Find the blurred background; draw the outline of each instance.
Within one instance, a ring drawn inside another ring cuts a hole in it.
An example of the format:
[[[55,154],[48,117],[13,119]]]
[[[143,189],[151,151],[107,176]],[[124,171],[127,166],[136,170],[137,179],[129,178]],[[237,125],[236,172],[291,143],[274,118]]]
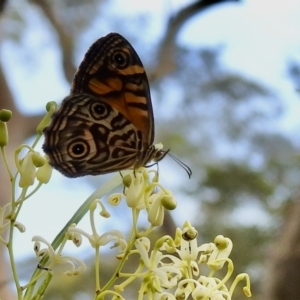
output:
[[[0,5],[1,18],[0,107],[13,110],[13,117],[9,124],[10,142],[7,151],[11,161],[15,149],[19,144],[32,141],[36,127],[45,112],[45,106],[48,101],[61,101],[69,92],[73,76],[86,51],[95,40],[111,32],[119,32],[133,45],[144,64],[149,78],[156,124],[156,142],[161,142],[177,157],[191,167],[193,174],[190,180],[184,170],[171,159],[166,157],[159,165],[160,183],[172,190],[178,202],[178,207],[166,220],[162,232],[173,235],[176,226],[180,226],[189,219],[199,232],[199,243],[211,242],[219,233],[232,239],[234,246],[232,257],[236,273],[247,272],[251,276],[253,299],[284,300],[300,298],[300,205],[299,196],[300,100],[300,1],[248,0],[204,0],[200,1],[176,0],[127,1],[115,0],[65,1],[33,0],[29,1],[1,0]],[[37,264],[32,247],[31,236],[41,235],[51,242],[56,235],[85,199],[112,175],[68,179],[54,171],[52,180],[24,204],[19,220],[28,228],[25,234],[16,234],[15,247],[17,264],[20,276],[26,284]],[[91,299],[94,292],[93,269],[91,265],[89,271],[76,281],[61,277],[48,290],[45,299]],[[0,244],[0,299],[15,299],[12,276],[9,272],[6,249]],[[99,232],[130,226],[130,213],[123,209],[111,209],[112,219],[99,222]],[[10,200],[9,182],[1,159],[0,164],[0,207]],[[87,244],[78,249],[72,246],[65,251],[92,262],[93,252]],[[103,255],[110,267],[115,260],[114,254],[104,250]],[[109,267],[101,266],[104,277],[112,273]],[[238,287],[234,299],[246,299]],[[80,226],[89,230],[88,220],[83,220]],[[134,291],[130,298],[136,298]]]

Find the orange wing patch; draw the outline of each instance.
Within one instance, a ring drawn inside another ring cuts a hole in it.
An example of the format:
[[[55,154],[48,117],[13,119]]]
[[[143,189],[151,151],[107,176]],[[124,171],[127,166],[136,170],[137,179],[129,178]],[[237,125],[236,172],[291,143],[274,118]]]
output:
[[[121,91],[123,87],[123,83],[121,79],[117,78],[109,78],[104,82],[102,82],[95,78],[93,78],[89,81],[88,86],[89,84],[89,89],[96,94],[103,95],[110,93],[110,92]]]

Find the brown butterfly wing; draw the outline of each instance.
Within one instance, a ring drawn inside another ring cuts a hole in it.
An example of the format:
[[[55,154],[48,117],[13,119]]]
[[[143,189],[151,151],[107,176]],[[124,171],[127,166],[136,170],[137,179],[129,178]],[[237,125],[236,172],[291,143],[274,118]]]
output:
[[[75,177],[89,175],[97,175],[134,167],[137,159],[137,154],[142,150],[142,133],[116,109],[100,99],[87,94],[74,94],[65,98],[60,108],[53,116],[50,125],[44,129],[45,142],[43,148],[49,159],[51,165],[67,177]]]
[[[126,169],[134,169],[146,165],[149,161],[160,161],[168,152],[153,145],[154,133],[154,121],[148,80],[142,64],[137,54],[128,41],[118,34],[113,33],[95,42],[89,49],[74,78],[70,95],[64,99],[60,108],[53,116],[50,125],[44,129],[45,140],[43,148],[48,157],[51,165],[65,175],[69,177],[75,177],[87,175],[96,175]]]
[[[76,73],[73,82],[71,90],[71,94],[84,93],[99,97],[118,111],[133,124],[136,128],[142,132],[144,148],[148,148],[152,145],[154,137],[154,123],[149,84],[143,65],[139,57],[129,42],[123,37],[116,33],[111,33],[104,37],[99,39],[90,47]]]

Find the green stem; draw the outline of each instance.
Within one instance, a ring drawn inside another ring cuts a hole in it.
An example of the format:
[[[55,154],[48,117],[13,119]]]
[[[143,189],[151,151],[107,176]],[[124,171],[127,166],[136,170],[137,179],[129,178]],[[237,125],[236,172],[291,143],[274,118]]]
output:
[[[38,300],[43,298],[44,294],[44,293],[50,282],[53,276],[52,272],[50,271],[49,270],[45,278],[41,284],[39,286],[35,294],[31,299],[32,300]]]
[[[128,256],[130,253],[131,249],[133,246],[135,242],[135,234],[133,229],[130,234],[129,243],[125,252],[120,263],[119,264],[111,278],[105,285],[102,289],[102,291],[104,291],[110,288],[110,286],[114,283],[117,278],[119,278],[119,274],[124,265],[126,260],[127,260]]]
[[[6,154],[5,149],[4,147],[1,147],[1,152],[5,166],[6,169],[8,173],[10,180],[11,181],[13,180],[13,176],[9,167],[7,158]]]
[[[99,199],[112,190],[122,183],[122,179],[118,173],[107,182],[98,189],[92,194],[88,198],[79,208],[67,223],[64,228],[60,231],[54,240],[51,245],[55,251],[63,242],[65,237],[65,234],[70,226],[75,223],[78,224],[85,214],[89,211],[91,203],[96,199],[100,198]],[[26,290],[24,299],[32,300],[31,296],[33,293],[36,284],[33,284]],[[30,282],[36,278],[42,272],[37,267],[31,277]],[[41,259],[40,264],[43,266],[49,259],[48,255]]]
[[[41,134],[37,134],[37,136],[31,147],[33,149],[34,149],[36,145],[39,141],[42,136]]]
[[[28,199],[29,198],[35,193],[36,193],[38,189],[42,186],[42,184],[40,181],[36,187],[35,187],[33,191],[29,193],[25,198],[24,196],[24,200]]]
[[[22,204],[18,206],[17,207],[13,197],[12,205],[11,220],[11,225],[9,231],[9,237],[7,245],[10,262],[13,276],[17,291],[18,297],[18,299],[22,299],[22,296],[23,290],[20,284],[18,276],[17,271],[13,249],[13,248],[14,226],[19,212],[20,211],[20,207]],[[20,198],[24,198],[26,194],[27,188],[23,188],[21,193]]]
[[[96,248],[95,246],[95,286],[96,294],[99,294],[101,290],[100,277],[100,250],[98,245]]]

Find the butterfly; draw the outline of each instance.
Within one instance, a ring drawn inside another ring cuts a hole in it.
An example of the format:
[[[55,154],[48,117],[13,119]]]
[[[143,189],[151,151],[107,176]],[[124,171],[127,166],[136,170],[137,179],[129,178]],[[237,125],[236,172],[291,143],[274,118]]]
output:
[[[48,156],[50,164],[65,176],[70,177],[76,177],[88,175],[97,175],[127,169],[135,169],[146,166],[150,161],[159,162],[169,151],[153,145],[154,135],[154,119],[148,80],[142,63],[138,55],[130,43],[122,35],[115,33],[111,33],[97,40],[88,50],[74,77],[70,93],[63,101],[59,109],[53,114],[50,124],[43,131],[45,139],[43,149]]]

